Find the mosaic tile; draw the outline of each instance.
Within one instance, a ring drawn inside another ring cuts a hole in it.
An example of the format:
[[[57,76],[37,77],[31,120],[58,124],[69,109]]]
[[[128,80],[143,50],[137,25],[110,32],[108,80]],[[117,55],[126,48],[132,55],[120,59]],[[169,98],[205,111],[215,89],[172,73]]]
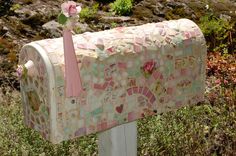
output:
[[[63,46],[62,38],[37,41],[25,46],[20,53],[20,64],[24,64],[29,60],[33,61],[35,65],[35,75],[24,80],[21,80],[21,89],[23,98],[24,118],[26,125],[37,130],[47,139],[55,143],[65,140],[105,130],[132,121],[159,113],[174,110],[183,106],[197,103],[204,99],[204,89],[206,58],[206,47],[203,35],[197,25],[191,21],[186,19],[181,19],[174,21],[166,21],[159,23],[151,23],[140,26],[128,27],[121,27],[109,30],[91,33],[86,33],[73,36],[74,43],[82,82],[83,91],[79,97],[69,98],[65,98],[64,67],[65,69]],[[39,45],[44,51],[37,49]]]

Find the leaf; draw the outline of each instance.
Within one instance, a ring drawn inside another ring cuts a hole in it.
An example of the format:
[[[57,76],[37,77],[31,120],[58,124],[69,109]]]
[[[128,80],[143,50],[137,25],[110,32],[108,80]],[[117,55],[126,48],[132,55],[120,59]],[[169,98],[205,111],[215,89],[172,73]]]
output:
[[[58,16],[58,22],[63,25],[65,25],[66,21],[67,23],[68,18],[62,13],[61,12]]]

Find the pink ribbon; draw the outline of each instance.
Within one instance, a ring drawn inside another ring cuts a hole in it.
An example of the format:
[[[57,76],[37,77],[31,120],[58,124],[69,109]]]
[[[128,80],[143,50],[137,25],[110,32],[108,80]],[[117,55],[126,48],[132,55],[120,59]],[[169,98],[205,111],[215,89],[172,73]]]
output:
[[[78,97],[83,90],[81,81],[79,68],[77,62],[74,46],[72,38],[72,35],[71,30],[67,29],[64,29],[63,32],[63,41],[64,51],[65,69],[65,77],[66,93],[66,97]]]

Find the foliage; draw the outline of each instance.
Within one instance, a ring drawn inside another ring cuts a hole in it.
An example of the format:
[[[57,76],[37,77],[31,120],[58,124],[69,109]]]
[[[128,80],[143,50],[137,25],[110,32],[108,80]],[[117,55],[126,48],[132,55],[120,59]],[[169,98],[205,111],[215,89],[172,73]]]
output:
[[[142,120],[139,124],[139,149],[140,155],[233,155],[235,149],[236,143],[236,135],[235,131],[236,125],[236,117],[235,108],[230,110],[228,105],[222,103],[216,106],[208,105],[210,104],[203,104],[198,106],[182,108],[175,112],[171,112],[147,119]]]
[[[207,75],[210,79],[210,77],[215,77],[216,80],[215,80],[217,84],[227,88],[235,88],[236,86],[236,55],[231,55],[225,54],[221,55],[220,53],[209,53],[208,56],[207,71]]]
[[[227,103],[227,104],[233,106],[231,107],[235,107],[236,95],[236,54],[232,55],[226,54],[222,55],[219,53],[213,52],[208,54],[207,71],[206,92],[206,96],[207,96],[210,103],[214,104],[222,101],[222,99],[228,102]]]
[[[87,7],[83,8],[82,9],[79,15],[80,16],[80,20],[88,22],[89,21],[95,18],[98,10],[99,4],[97,3],[91,7]]]
[[[116,28],[117,27],[117,23],[116,22],[112,22],[111,24],[111,28]]]
[[[61,12],[58,16],[58,22],[63,25],[67,22],[68,18],[62,13]]]
[[[37,132],[30,129],[24,126],[23,121],[23,115],[20,96],[17,92],[13,93],[8,90],[3,97],[1,94],[3,98],[0,103],[0,156],[15,155],[51,155],[49,156],[58,155],[92,155],[97,153],[96,138],[94,135],[92,135],[85,137],[81,137],[80,139],[76,139],[68,141],[65,141],[59,144],[54,145],[43,139]]]
[[[209,49],[209,51],[222,51],[226,53],[232,53],[234,50],[233,46],[236,44],[236,40],[233,40],[233,32],[235,25],[235,23],[232,23],[225,19],[221,19],[211,14],[212,15],[207,15],[200,18],[200,22],[199,25],[204,34],[205,37],[208,42],[207,42]]]
[[[111,11],[114,11],[116,14],[121,15],[129,15],[131,13],[133,5],[133,0],[117,0],[113,3],[111,3]]]
[[[8,13],[9,10],[13,3],[13,0],[4,0],[0,1],[0,16],[2,16]]]
[[[11,8],[9,9],[12,11],[14,11],[20,9],[22,6],[19,4],[13,4]]]

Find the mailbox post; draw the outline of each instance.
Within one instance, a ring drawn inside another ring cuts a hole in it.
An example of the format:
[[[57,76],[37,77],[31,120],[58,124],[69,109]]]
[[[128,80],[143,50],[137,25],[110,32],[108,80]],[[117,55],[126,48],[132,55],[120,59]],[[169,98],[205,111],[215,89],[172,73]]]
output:
[[[137,125],[136,121],[133,122],[121,125],[106,131],[102,132],[98,134],[98,148],[99,148],[98,152],[100,156],[136,156],[137,154]]]

